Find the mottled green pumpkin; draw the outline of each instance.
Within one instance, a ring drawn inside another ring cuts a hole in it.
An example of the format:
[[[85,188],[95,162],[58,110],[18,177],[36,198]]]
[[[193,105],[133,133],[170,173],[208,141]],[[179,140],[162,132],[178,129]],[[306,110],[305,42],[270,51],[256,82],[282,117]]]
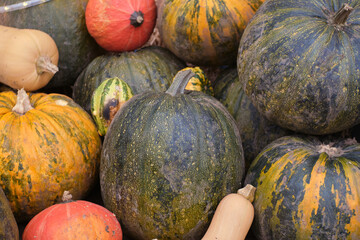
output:
[[[172,79],[180,69],[185,68],[185,64],[167,49],[156,46],[150,46],[134,51],[119,53],[109,53],[95,58],[83,71],[77,79],[73,88],[73,99],[81,106],[90,113],[91,105],[91,98],[95,90],[102,82],[108,78],[118,77],[126,82],[130,87],[135,95],[147,90],[164,91],[170,86]]]
[[[217,205],[225,195],[235,191],[242,186],[242,180],[244,176],[244,161],[240,135],[233,118],[223,105],[214,98],[199,91],[184,91],[187,81],[195,75],[189,70],[180,72],[176,75],[173,83],[166,92],[149,91],[136,95],[126,102],[116,115],[105,136],[102,152],[100,168],[100,179],[101,191],[105,207],[116,214],[126,235],[134,239],[201,239],[207,229]]]
[[[360,0],[348,1],[269,0],[264,2],[254,16],[244,32],[239,46],[237,67],[240,81],[244,83],[244,90],[258,110],[277,125],[302,133],[319,135],[339,132],[360,123],[360,34],[360,4]],[[346,6],[342,8],[344,3],[348,3],[350,7]]]
[[[70,98],[61,94],[27,93],[23,90],[19,90],[17,94],[11,91],[0,92],[0,185],[8,199],[17,222],[23,222],[27,221],[44,209],[61,200],[62,195],[65,190],[70,191],[74,200],[84,198],[92,188],[98,178],[98,172],[101,148],[101,140],[91,116]]]
[[[116,77],[107,79],[101,83],[99,87],[95,90],[91,100],[91,113],[93,117],[97,127],[100,137],[105,135],[110,124],[115,115],[122,105],[133,96],[132,90],[126,82]]]
[[[54,40],[59,50],[59,62],[58,64],[59,70],[45,87],[46,90],[55,89],[59,91],[59,89],[72,86],[78,76],[91,60],[101,53],[101,49],[96,43],[94,39],[88,33],[85,22],[85,10],[88,0],[52,0],[33,6],[28,2],[28,7],[18,10],[11,11],[11,5],[23,3],[25,0],[1,0],[1,7],[8,6],[10,7],[9,11],[0,12],[0,24],[20,28],[31,28],[43,31],[50,35]]]
[[[246,175],[245,184],[251,184],[257,188],[254,201],[255,215],[252,231],[258,240],[319,239],[360,239],[360,191],[359,187],[360,171],[360,144],[353,139],[338,139],[331,142],[321,141],[317,138],[308,136],[287,136],[278,139],[267,145],[253,162]]]
[[[19,229],[16,221],[12,211],[8,200],[1,187],[0,188],[0,239],[7,240],[18,240],[19,238]]]
[[[280,137],[291,134],[291,131],[285,129],[280,127],[266,119],[263,115],[260,114],[243,90],[243,85],[239,80],[237,70],[236,68],[229,68],[220,72],[214,83],[214,95],[229,111],[235,119],[241,135],[244,151],[246,166],[247,169],[253,160],[265,146],[274,140]]]
[[[263,1],[259,0],[191,0],[185,1],[181,0],[160,0],[158,17],[158,26],[163,44],[177,56],[187,62],[197,65],[204,66],[210,65],[219,66],[217,65],[235,64],[238,46],[243,32],[248,23],[256,11]]]

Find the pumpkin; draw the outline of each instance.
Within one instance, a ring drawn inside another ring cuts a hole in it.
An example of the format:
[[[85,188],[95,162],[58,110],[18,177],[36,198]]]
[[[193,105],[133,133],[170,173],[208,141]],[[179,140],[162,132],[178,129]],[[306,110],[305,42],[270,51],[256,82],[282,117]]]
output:
[[[236,55],[242,33],[255,12],[261,4],[263,0],[229,0],[221,1],[217,0],[209,1],[201,1],[191,0],[187,1],[177,0],[164,0],[159,3],[158,26],[161,38],[165,46],[180,58],[187,62],[197,65],[231,65],[236,63]]]
[[[357,5],[358,1],[351,1],[347,6],[348,1],[331,2],[299,0],[301,1],[269,0],[264,3],[257,12],[243,34],[239,47],[237,67],[240,81],[244,83],[244,90],[258,110],[271,121],[284,128],[308,134],[321,135],[339,132],[360,123],[360,97],[359,93],[360,83],[359,77],[360,65],[360,38],[357,34],[360,28],[357,23],[360,19],[360,12]]]
[[[60,94],[46,94],[42,93],[26,94],[22,88],[17,94],[11,91],[0,93],[0,123],[2,127],[0,131],[0,185],[4,190],[16,218],[17,222],[25,222],[42,210],[57,202],[61,199],[61,193],[65,190],[71,191],[75,199],[80,199],[88,193],[97,178],[101,145],[101,141],[91,117],[70,98]]]
[[[80,73],[92,59],[101,54],[103,50],[97,45],[95,41],[88,33],[85,22],[85,10],[88,0],[32,0],[28,1],[20,0],[2,0],[1,5],[4,11],[0,11],[0,24],[7,26],[23,29],[36,29],[44,32],[50,35],[55,42],[58,48],[60,57],[58,64],[59,70],[48,84],[43,88],[42,92],[52,93],[55,92],[62,92],[71,87]]]
[[[99,56],[92,61],[82,72],[77,79],[73,88],[72,98],[84,109],[90,113],[91,109],[91,98],[96,88],[104,81],[108,78],[118,77],[127,83],[135,94],[137,94],[151,89],[157,91],[165,91],[170,86],[172,79],[178,71],[185,67],[185,64],[168,50],[164,48],[155,46],[149,46],[138,50],[120,53],[110,53]]]
[[[243,83],[239,81],[239,79],[236,67],[231,67],[221,71],[216,78],[214,82],[214,96],[225,106],[235,119],[240,132],[243,145],[246,168],[247,170],[251,163],[265,146],[276,139],[288,135],[293,134],[292,132],[277,125],[271,122],[258,111],[244,91],[243,87]]]
[[[187,67],[179,71],[185,71],[190,70],[196,75],[190,79],[189,80],[185,88],[186,90],[195,91],[201,91],[212,96],[214,95],[213,90],[212,84],[206,76],[203,70],[199,67]]]
[[[101,83],[99,87],[95,90],[91,100],[91,113],[95,121],[100,137],[105,135],[110,124],[115,115],[122,105],[133,96],[132,90],[126,82],[116,77],[107,79]]]
[[[240,188],[244,175],[244,164],[243,153],[240,136],[234,120],[223,105],[214,98],[199,91],[184,92],[189,79],[196,75],[190,70],[179,72],[166,92],[147,91],[134,96],[124,104],[115,116],[105,136],[102,151],[100,167],[100,183],[104,206],[116,215],[124,230],[125,235],[135,239],[201,239],[205,232],[217,205],[224,196]]]
[[[267,146],[263,150],[253,162],[246,175],[245,183],[250,184],[257,188],[254,199],[255,217],[252,231],[257,239],[360,239],[360,193],[359,189],[360,167],[360,144],[352,139],[333,139],[329,141],[320,141],[317,137],[307,136],[285,136],[274,141]]]
[[[90,34],[100,46],[108,51],[114,51],[118,52],[125,51],[131,51],[141,47],[148,41],[154,29],[156,21],[156,5],[154,0],[133,0],[129,1],[121,0],[89,0],[85,13],[86,25]]]
[[[245,187],[238,190],[237,193],[232,193],[227,195],[222,199],[217,207],[214,215],[212,219],[209,227],[202,240],[213,240],[222,239],[241,240],[245,239],[250,228],[254,217],[254,209],[252,203],[254,196],[256,188],[249,184],[248,183]]]
[[[2,57],[0,61],[0,82],[5,84],[15,89],[19,89],[23,88],[27,91],[35,91],[47,85],[51,79],[58,70],[57,66],[59,55],[57,47],[53,39],[47,34],[41,31],[33,29],[18,29],[0,25],[0,54]]]
[[[45,209],[32,218],[26,226],[23,233],[22,238],[24,240],[36,239],[41,240],[72,240],[76,239],[81,240],[91,239],[112,240],[122,240],[122,229],[115,215],[102,206],[85,200],[79,200],[75,201],[71,200],[72,196],[70,192],[64,190],[63,199],[62,197],[63,202],[55,204]]]
[[[18,240],[19,238],[19,229],[16,221],[14,216],[7,198],[3,191],[3,190],[0,186],[0,239],[9,240]]]

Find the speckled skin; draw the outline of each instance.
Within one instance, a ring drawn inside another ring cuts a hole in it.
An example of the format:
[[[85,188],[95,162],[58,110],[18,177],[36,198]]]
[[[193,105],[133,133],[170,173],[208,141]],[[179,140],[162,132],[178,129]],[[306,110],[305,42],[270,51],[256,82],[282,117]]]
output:
[[[1,187],[0,188],[0,239],[9,240],[18,240],[19,238],[19,231],[17,223],[13,214],[9,203],[7,198],[4,193]]]
[[[123,80],[129,85],[135,95],[136,94],[149,90],[164,91],[170,86],[172,79],[179,70],[185,67],[185,63],[183,62],[168,50],[164,48],[155,46],[149,46],[136,51],[125,52],[117,54],[109,53],[95,58],[83,71],[77,79],[74,85],[73,92],[73,99],[89,113],[91,108],[90,104],[92,95],[96,88],[107,78],[117,77]]]
[[[20,10],[6,13],[0,13],[0,24],[20,28],[34,28],[48,33],[54,40],[59,50],[59,70],[45,87],[46,90],[63,87],[69,87],[73,85],[77,77],[90,61],[104,51],[97,45],[95,41],[88,33],[85,22],[85,10],[88,0],[51,0],[51,1]],[[25,0],[1,0],[1,6],[22,2]]]
[[[359,188],[360,170],[360,144],[351,139],[343,140],[336,140],[331,143],[320,141],[316,138],[301,136],[294,136],[280,138],[274,141],[265,148],[253,162],[246,176],[245,184],[251,184],[257,188],[254,201],[255,215],[252,231],[258,240],[320,239],[360,239],[360,192]]]
[[[207,228],[218,203],[227,194],[235,191],[241,186],[244,175],[244,160],[241,139],[234,120],[222,104],[212,97],[196,90],[173,96],[163,92],[146,92],[135,96],[125,103],[112,122],[104,139],[100,168],[100,184],[105,207],[116,214],[120,221],[126,235],[134,239],[201,239]]]
[[[246,93],[259,111],[272,121],[285,128],[309,134],[327,134],[341,131],[360,123],[360,77],[360,16],[359,5],[360,1],[356,0],[348,2],[354,8],[344,25],[329,23],[329,14],[338,10],[345,1],[269,0],[264,3],[255,14],[244,33],[239,46],[237,67],[240,80],[243,84]]]

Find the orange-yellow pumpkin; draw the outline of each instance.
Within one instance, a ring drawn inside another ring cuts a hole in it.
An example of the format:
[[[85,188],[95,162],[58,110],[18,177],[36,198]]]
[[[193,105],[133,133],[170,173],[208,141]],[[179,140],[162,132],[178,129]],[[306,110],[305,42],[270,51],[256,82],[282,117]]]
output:
[[[70,199],[72,194],[65,190],[63,197],[64,202],[53,205],[45,209],[38,214],[27,224],[22,236],[22,240],[87,240],[91,239],[108,240],[122,240],[122,230],[119,222],[114,214],[105,208],[97,204],[87,201],[81,200],[73,201]]]
[[[46,94],[42,93],[26,94],[24,90],[19,90],[17,95],[13,91],[1,92],[0,96],[0,185],[4,190],[15,216],[18,221],[28,220],[42,210],[59,201],[64,190],[69,190],[75,199],[80,199],[88,192],[96,179],[101,147],[101,141],[91,117],[70,98],[64,95],[56,94]]]

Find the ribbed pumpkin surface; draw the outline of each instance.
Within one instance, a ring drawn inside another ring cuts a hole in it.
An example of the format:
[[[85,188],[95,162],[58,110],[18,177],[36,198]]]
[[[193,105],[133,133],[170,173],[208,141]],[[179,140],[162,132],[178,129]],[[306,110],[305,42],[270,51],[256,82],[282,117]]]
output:
[[[16,102],[16,94],[12,92],[1,92],[0,97],[0,151],[0,183],[10,203],[15,216],[19,221],[26,220],[59,200],[64,190],[70,190],[75,200],[84,197],[95,181],[101,148],[101,142],[94,123],[88,114],[69,98],[63,95],[38,93],[30,96],[30,101],[33,108],[22,115],[11,111]]]
[[[238,59],[238,70],[240,81],[244,82],[246,93],[260,112],[272,121],[285,128],[309,134],[327,134],[341,131],[360,123],[360,97],[359,93],[360,83],[359,75],[360,69],[360,21],[359,0],[352,1],[348,4],[354,9],[343,24],[336,24],[334,18],[335,14],[346,1],[268,0],[261,6],[246,29],[240,43]]]
[[[227,0],[223,1],[215,0],[190,0],[186,1],[180,0],[164,0],[159,7],[158,24],[162,39],[166,47],[183,60],[198,65],[215,65],[234,64],[236,60],[237,49],[243,32],[249,21],[263,1],[259,0],[250,1],[246,0]]]
[[[324,143],[315,138],[307,137],[283,137],[273,142],[262,151],[251,165],[245,180],[245,184],[252,184],[257,188],[254,201],[255,213],[255,218],[253,226],[253,233],[260,239],[272,239],[277,240],[286,239],[360,239],[360,191],[359,187],[360,171],[360,145],[352,140],[337,140],[331,143]]]
[[[106,134],[103,147],[100,168],[100,184],[105,207],[116,214],[122,225],[125,234],[135,239],[200,239],[204,234],[218,203],[226,194],[236,191],[241,185],[244,172],[244,162],[240,136],[233,119],[224,107],[215,99],[201,92],[193,91],[187,94],[172,96],[166,93],[150,92],[139,94],[130,99],[120,110],[115,117]]]
[[[100,54],[100,48],[87,31],[85,23],[85,10],[88,0],[52,0],[32,7],[30,7],[20,10],[0,13],[0,24],[20,28],[31,28],[40,30],[49,34],[54,40],[59,50],[59,70],[45,88],[48,89],[64,87],[69,87],[73,85],[76,79],[81,72],[91,60]],[[0,6],[4,6],[24,2],[24,0],[2,0]]]
[[[230,68],[220,72],[220,73],[215,80],[214,87],[214,92],[215,96],[229,111],[235,119],[241,135],[244,151],[245,160],[247,168],[248,168],[257,155],[266,145],[278,138],[286,135],[290,135],[292,132],[282,128],[271,122],[261,115],[252,103],[249,98],[245,93],[243,89],[243,85],[239,80],[237,70],[236,68]]]
[[[19,238],[19,231],[17,223],[13,214],[9,203],[7,198],[4,193],[1,187],[0,188],[0,239],[9,240],[18,240]]]
[[[160,47],[152,46],[150,47],[146,47],[136,51],[125,52],[117,54],[108,54],[97,57],[85,68],[74,84],[73,93],[73,99],[81,106],[90,113],[90,104],[92,95],[95,89],[107,78],[117,77],[123,80],[129,85],[135,95],[136,94],[147,90],[164,91],[171,85],[171,79],[175,76],[176,72],[185,67],[185,64],[169,51],[167,49]]]

